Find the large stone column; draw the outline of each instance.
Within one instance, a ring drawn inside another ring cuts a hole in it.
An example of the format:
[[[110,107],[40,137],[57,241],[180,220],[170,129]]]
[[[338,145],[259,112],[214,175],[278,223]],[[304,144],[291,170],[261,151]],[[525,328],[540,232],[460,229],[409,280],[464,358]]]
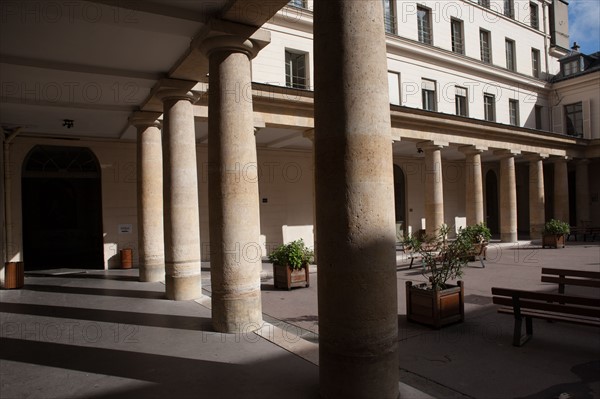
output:
[[[199,222],[196,147],[193,108],[194,96],[183,88],[177,90],[163,90],[159,94],[164,103],[163,140],[164,217],[166,290],[167,298],[177,300],[188,300],[202,297],[201,286],[200,241]]]
[[[577,216],[577,225],[583,226],[587,223],[591,222],[590,204],[589,177],[589,160],[587,159],[577,160],[576,167],[576,194]]]
[[[320,389],[322,398],[398,398],[398,337],[397,286],[395,256],[395,229],[392,146],[382,1],[366,1],[332,0],[315,2],[314,40],[315,62],[315,148],[317,220],[319,321]]]
[[[483,189],[481,153],[488,148],[472,146],[466,146],[459,149],[466,155],[465,166],[465,173],[466,177],[465,186],[466,191],[465,195],[466,219],[467,225],[474,225],[484,222],[484,210]]]
[[[556,219],[569,223],[569,193],[568,178],[567,159],[564,157],[560,157],[554,160],[554,219]]]
[[[143,282],[155,282],[165,280],[165,274],[163,208],[163,175],[161,123],[155,119],[161,114],[154,113],[138,112],[133,115],[130,121],[137,129],[137,189],[138,223],[139,273],[139,280]]]
[[[260,274],[262,269],[261,250],[259,242],[260,228],[258,188],[258,172],[252,101],[252,96],[243,96],[244,91],[251,86],[251,58],[257,53],[253,42],[234,36],[215,36],[204,41],[200,48],[209,56],[209,128],[208,149],[209,171],[209,196],[212,302],[212,317],[214,329],[227,333],[237,333],[253,331],[262,326],[262,312],[260,288]]]
[[[499,151],[500,159],[500,234],[502,242],[515,242],[518,240],[517,233],[517,204],[516,187],[515,164],[514,153],[507,151]]]
[[[529,158],[529,202],[530,224],[530,239],[540,239],[541,237],[545,222],[545,200],[544,185],[543,162],[543,157],[539,155],[531,155]]]
[[[316,183],[315,179],[316,179],[315,173],[316,169],[315,160],[315,152],[314,143],[315,139],[314,134],[315,130],[313,129],[306,130],[303,134],[303,137],[307,138],[312,142],[311,165],[312,169],[311,171],[313,182],[312,189],[313,187],[313,193],[312,197],[313,201],[313,227],[314,247],[313,254],[314,262],[317,263],[318,261],[317,245],[316,240],[317,235],[316,214],[316,189],[315,185]]]
[[[425,158],[425,168],[423,177],[425,189],[425,207],[426,229],[427,235],[437,235],[440,227],[444,222],[444,208],[443,185],[441,150],[444,146],[433,142],[423,142],[416,145],[424,150]]]

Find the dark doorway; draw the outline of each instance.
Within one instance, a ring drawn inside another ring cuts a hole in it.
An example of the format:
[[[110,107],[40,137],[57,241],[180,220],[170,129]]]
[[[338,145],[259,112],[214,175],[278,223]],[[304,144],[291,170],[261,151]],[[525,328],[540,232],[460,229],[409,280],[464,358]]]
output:
[[[568,171],[568,189],[569,211],[569,224],[573,226],[582,225],[578,222],[577,207],[577,203],[576,180],[576,171]]]
[[[395,208],[395,212],[396,230],[397,240],[400,240],[400,235],[404,236],[404,233],[406,229],[406,192],[404,172],[402,170],[399,166],[394,164],[393,170],[394,176],[394,186]]]
[[[499,211],[498,188],[498,180],[495,172],[491,170],[486,173],[486,196],[485,200],[486,204],[486,223],[492,234],[499,234]]]
[[[26,270],[35,270],[57,268],[79,268],[102,269],[104,264],[103,255],[103,241],[100,168],[96,157],[88,148],[47,146],[36,146],[30,152],[23,163],[22,185],[23,239],[24,262]]]

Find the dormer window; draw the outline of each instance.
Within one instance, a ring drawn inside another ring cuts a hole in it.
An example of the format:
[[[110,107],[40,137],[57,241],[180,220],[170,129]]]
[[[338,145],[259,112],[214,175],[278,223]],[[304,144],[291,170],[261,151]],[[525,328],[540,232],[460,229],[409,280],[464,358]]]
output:
[[[579,72],[582,71],[582,56],[581,58],[580,56],[573,59],[563,61],[561,64],[563,76],[569,76]]]

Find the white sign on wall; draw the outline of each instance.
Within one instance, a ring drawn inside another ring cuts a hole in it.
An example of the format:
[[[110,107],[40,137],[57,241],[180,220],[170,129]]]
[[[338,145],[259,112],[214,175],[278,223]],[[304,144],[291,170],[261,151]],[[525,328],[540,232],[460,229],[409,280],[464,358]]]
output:
[[[118,234],[131,234],[132,232],[132,224],[119,224],[118,227]]]

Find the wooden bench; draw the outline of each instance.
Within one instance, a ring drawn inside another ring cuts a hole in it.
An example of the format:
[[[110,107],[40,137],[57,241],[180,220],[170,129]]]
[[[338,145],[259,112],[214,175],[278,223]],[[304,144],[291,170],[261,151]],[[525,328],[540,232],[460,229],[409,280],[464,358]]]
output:
[[[577,227],[570,227],[570,231],[566,237],[566,241],[569,241],[571,237],[574,237],[574,241],[578,241],[578,235],[583,235],[583,242],[587,241],[588,236],[592,237],[590,241],[595,241],[596,235],[600,235],[600,227],[595,227],[579,226]]]
[[[521,346],[533,336],[533,326],[532,319],[536,318],[551,321],[558,321],[591,326],[600,327],[600,298],[594,298],[528,291],[512,289],[492,287],[493,304],[501,305],[497,312],[504,314],[512,314],[514,317],[513,346]],[[525,333],[522,332],[523,319],[525,319]]]
[[[590,271],[574,270],[550,268],[542,268],[542,273],[541,282],[554,283],[558,284],[558,291],[561,295],[565,293],[565,286],[568,285],[591,287],[600,288],[600,272]]]

